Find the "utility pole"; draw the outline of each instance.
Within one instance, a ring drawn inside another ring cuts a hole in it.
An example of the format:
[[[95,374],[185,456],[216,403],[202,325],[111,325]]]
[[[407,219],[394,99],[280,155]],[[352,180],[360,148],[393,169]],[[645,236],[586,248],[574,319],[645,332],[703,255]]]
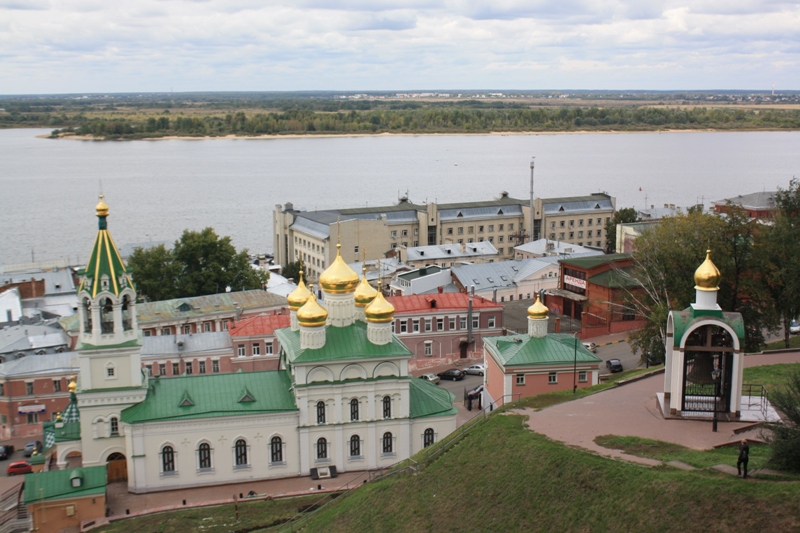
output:
[[[534,164],[535,156],[533,156],[530,165],[531,174],[530,181],[530,236],[529,238],[531,243],[535,239],[534,232],[534,218],[535,214],[534,207]]]

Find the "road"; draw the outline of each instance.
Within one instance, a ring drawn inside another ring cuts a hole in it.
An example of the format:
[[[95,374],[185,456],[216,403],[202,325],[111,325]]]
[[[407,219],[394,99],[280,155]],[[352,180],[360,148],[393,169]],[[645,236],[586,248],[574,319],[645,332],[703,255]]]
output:
[[[600,369],[600,374],[604,375],[609,373],[604,363],[610,359],[615,358],[620,360],[624,370],[630,370],[638,368],[640,356],[634,355],[629,344],[625,341],[605,346],[599,346],[595,354],[604,361]]]

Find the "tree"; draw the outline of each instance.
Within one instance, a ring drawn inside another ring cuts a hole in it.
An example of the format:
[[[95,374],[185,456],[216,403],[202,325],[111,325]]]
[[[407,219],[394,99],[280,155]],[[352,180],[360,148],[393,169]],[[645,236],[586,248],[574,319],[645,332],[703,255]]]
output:
[[[623,223],[630,223],[638,221],[639,219],[636,209],[632,208],[624,208],[615,212],[614,214],[606,224],[605,228],[606,234],[606,252],[613,252],[616,248],[616,225]]]
[[[253,268],[247,256],[247,249],[237,253],[228,236],[220,238],[211,227],[198,232],[185,230],[180,239],[176,242],[172,251],[166,250],[163,245],[146,250],[137,249],[128,261],[134,270],[133,276],[139,294],[143,299],[154,300],[198,296],[223,292],[256,289],[263,288],[269,276],[266,272]]]
[[[800,472],[800,372],[793,372],[789,377],[785,388],[772,391],[770,395],[770,402],[782,415],[782,420],[778,422],[767,424],[768,429],[772,430],[770,465],[781,470]]]
[[[296,261],[283,265],[282,269],[281,274],[288,279],[292,279],[295,283],[299,283],[299,272],[302,268],[302,264],[300,261]]]

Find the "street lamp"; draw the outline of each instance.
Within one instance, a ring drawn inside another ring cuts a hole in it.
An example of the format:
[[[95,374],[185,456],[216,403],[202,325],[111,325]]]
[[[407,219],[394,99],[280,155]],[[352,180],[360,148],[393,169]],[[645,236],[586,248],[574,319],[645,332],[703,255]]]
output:
[[[573,394],[576,394],[577,390],[577,350],[578,338],[576,333],[573,334],[574,342],[574,356],[573,379]]]
[[[717,411],[717,400],[719,393],[719,387],[721,372],[717,366],[717,363],[715,359],[715,366],[711,373],[712,380],[714,381],[714,387],[715,389],[713,401],[713,416],[712,431],[716,433],[718,428],[717,426],[718,422]]]

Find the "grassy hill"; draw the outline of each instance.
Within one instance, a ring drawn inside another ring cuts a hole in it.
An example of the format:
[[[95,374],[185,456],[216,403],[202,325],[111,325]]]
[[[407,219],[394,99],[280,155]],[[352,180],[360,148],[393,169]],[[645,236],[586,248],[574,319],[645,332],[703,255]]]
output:
[[[346,532],[391,531],[582,531],[800,531],[800,483],[793,481],[774,481],[744,480],[707,470],[687,472],[668,467],[648,468],[608,459],[552,441],[525,428],[523,416],[498,414],[471,432],[460,444],[418,475],[405,475],[370,484],[318,512],[308,523],[306,531]]]

